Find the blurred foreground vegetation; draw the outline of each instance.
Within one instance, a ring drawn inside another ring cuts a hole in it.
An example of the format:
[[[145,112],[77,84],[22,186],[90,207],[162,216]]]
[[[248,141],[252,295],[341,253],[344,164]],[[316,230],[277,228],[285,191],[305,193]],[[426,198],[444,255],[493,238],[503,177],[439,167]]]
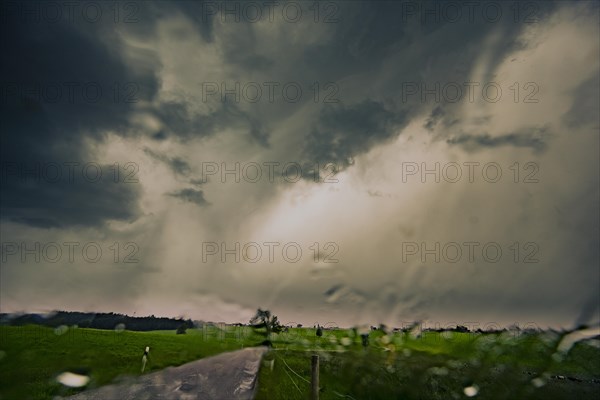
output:
[[[322,338],[317,337],[314,329],[295,329],[273,341],[273,350],[265,357],[259,378],[258,400],[310,398],[311,354],[320,355],[320,399],[463,399],[467,398],[488,399],[600,399],[600,342],[596,339],[579,341],[568,347],[563,346],[570,339],[566,333],[530,331],[508,331],[492,333],[457,332],[385,332],[378,330],[368,332],[368,346],[364,347],[360,333],[355,330],[324,330]]]

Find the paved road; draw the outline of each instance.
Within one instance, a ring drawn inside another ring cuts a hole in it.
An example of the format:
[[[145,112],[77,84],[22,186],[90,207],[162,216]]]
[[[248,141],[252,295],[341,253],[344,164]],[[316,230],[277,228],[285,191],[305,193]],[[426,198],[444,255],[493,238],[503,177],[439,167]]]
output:
[[[192,362],[176,367],[170,367],[163,370],[143,375],[129,382],[105,386],[69,397],[68,400],[159,400],[208,400],[253,399],[255,391],[257,375],[262,357],[267,350],[267,347],[254,347],[232,352],[226,353]]]

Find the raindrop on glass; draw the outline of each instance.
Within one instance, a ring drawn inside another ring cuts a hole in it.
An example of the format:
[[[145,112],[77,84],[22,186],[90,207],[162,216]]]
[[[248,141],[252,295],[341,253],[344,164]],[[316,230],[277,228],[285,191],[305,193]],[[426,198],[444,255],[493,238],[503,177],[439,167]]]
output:
[[[86,386],[90,379],[88,376],[82,375],[77,374],[69,372],[64,372],[57,376],[56,380],[60,383],[66,386],[71,387],[81,387]]]
[[[472,386],[465,387],[463,390],[464,394],[468,397],[473,397],[477,395],[479,391],[479,390],[478,386],[474,385],[470,385]]]
[[[59,326],[54,329],[54,333],[59,336],[64,334],[68,331],[68,327],[66,325],[62,325],[60,326]]]

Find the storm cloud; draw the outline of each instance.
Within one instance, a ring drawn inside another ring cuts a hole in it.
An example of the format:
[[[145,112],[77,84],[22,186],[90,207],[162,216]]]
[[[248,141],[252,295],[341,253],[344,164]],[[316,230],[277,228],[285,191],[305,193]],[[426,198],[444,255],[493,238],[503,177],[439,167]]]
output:
[[[3,5],[1,83],[2,95],[0,216],[3,254],[1,288],[2,312],[51,308],[180,316],[208,320],[245,321],[256,307],[269,308],[284,322],[395,325],[418,320],[511,324],[517,322],[556,326],[598,322],[598,201],[599,88],[598,5],[586,2],[538,2],[533,16],[517,13],[507,2],[450,15],[443,2],[327,2],[318,14],[302,2],[302,16],[293,18],[287,1],[257,16],[245,13],[245,2],[229,2],[238,15],[221,13],[222,2],[134,2],[117,17],[106,7],[102,19],[92,23],[77,12],[74,20],[33,19],[14,5]],[[20,243],[63,243],[75,240],[102,248],[102,256],[91,269],[88,255],[53,262],[42,252],[38,263],[29,252],[21,257]]]

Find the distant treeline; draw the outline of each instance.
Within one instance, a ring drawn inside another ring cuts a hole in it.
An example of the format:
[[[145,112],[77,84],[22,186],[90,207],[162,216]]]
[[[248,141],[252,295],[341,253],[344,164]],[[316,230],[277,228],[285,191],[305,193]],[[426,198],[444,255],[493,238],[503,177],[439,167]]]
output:
[[[111,330],[118,328],[123,328],[128,330],[137,331],[168,330],[176,330],[181,327],[192,328],[194,324],[191,319],[186,320],[181,318],[177,319],[162,317],[149,316],[145,317],[135,317],[114,313],[91,313],[59,311],[57,312],[43,315],[39,314],[22,314],[18,315],[8,314],[0,314],[0,324],[5,325],[20,326],[30,324],[34,324],[51,327],[57,327],[62,325],[71,326],[76,325],[83,328],[89,328]]]

